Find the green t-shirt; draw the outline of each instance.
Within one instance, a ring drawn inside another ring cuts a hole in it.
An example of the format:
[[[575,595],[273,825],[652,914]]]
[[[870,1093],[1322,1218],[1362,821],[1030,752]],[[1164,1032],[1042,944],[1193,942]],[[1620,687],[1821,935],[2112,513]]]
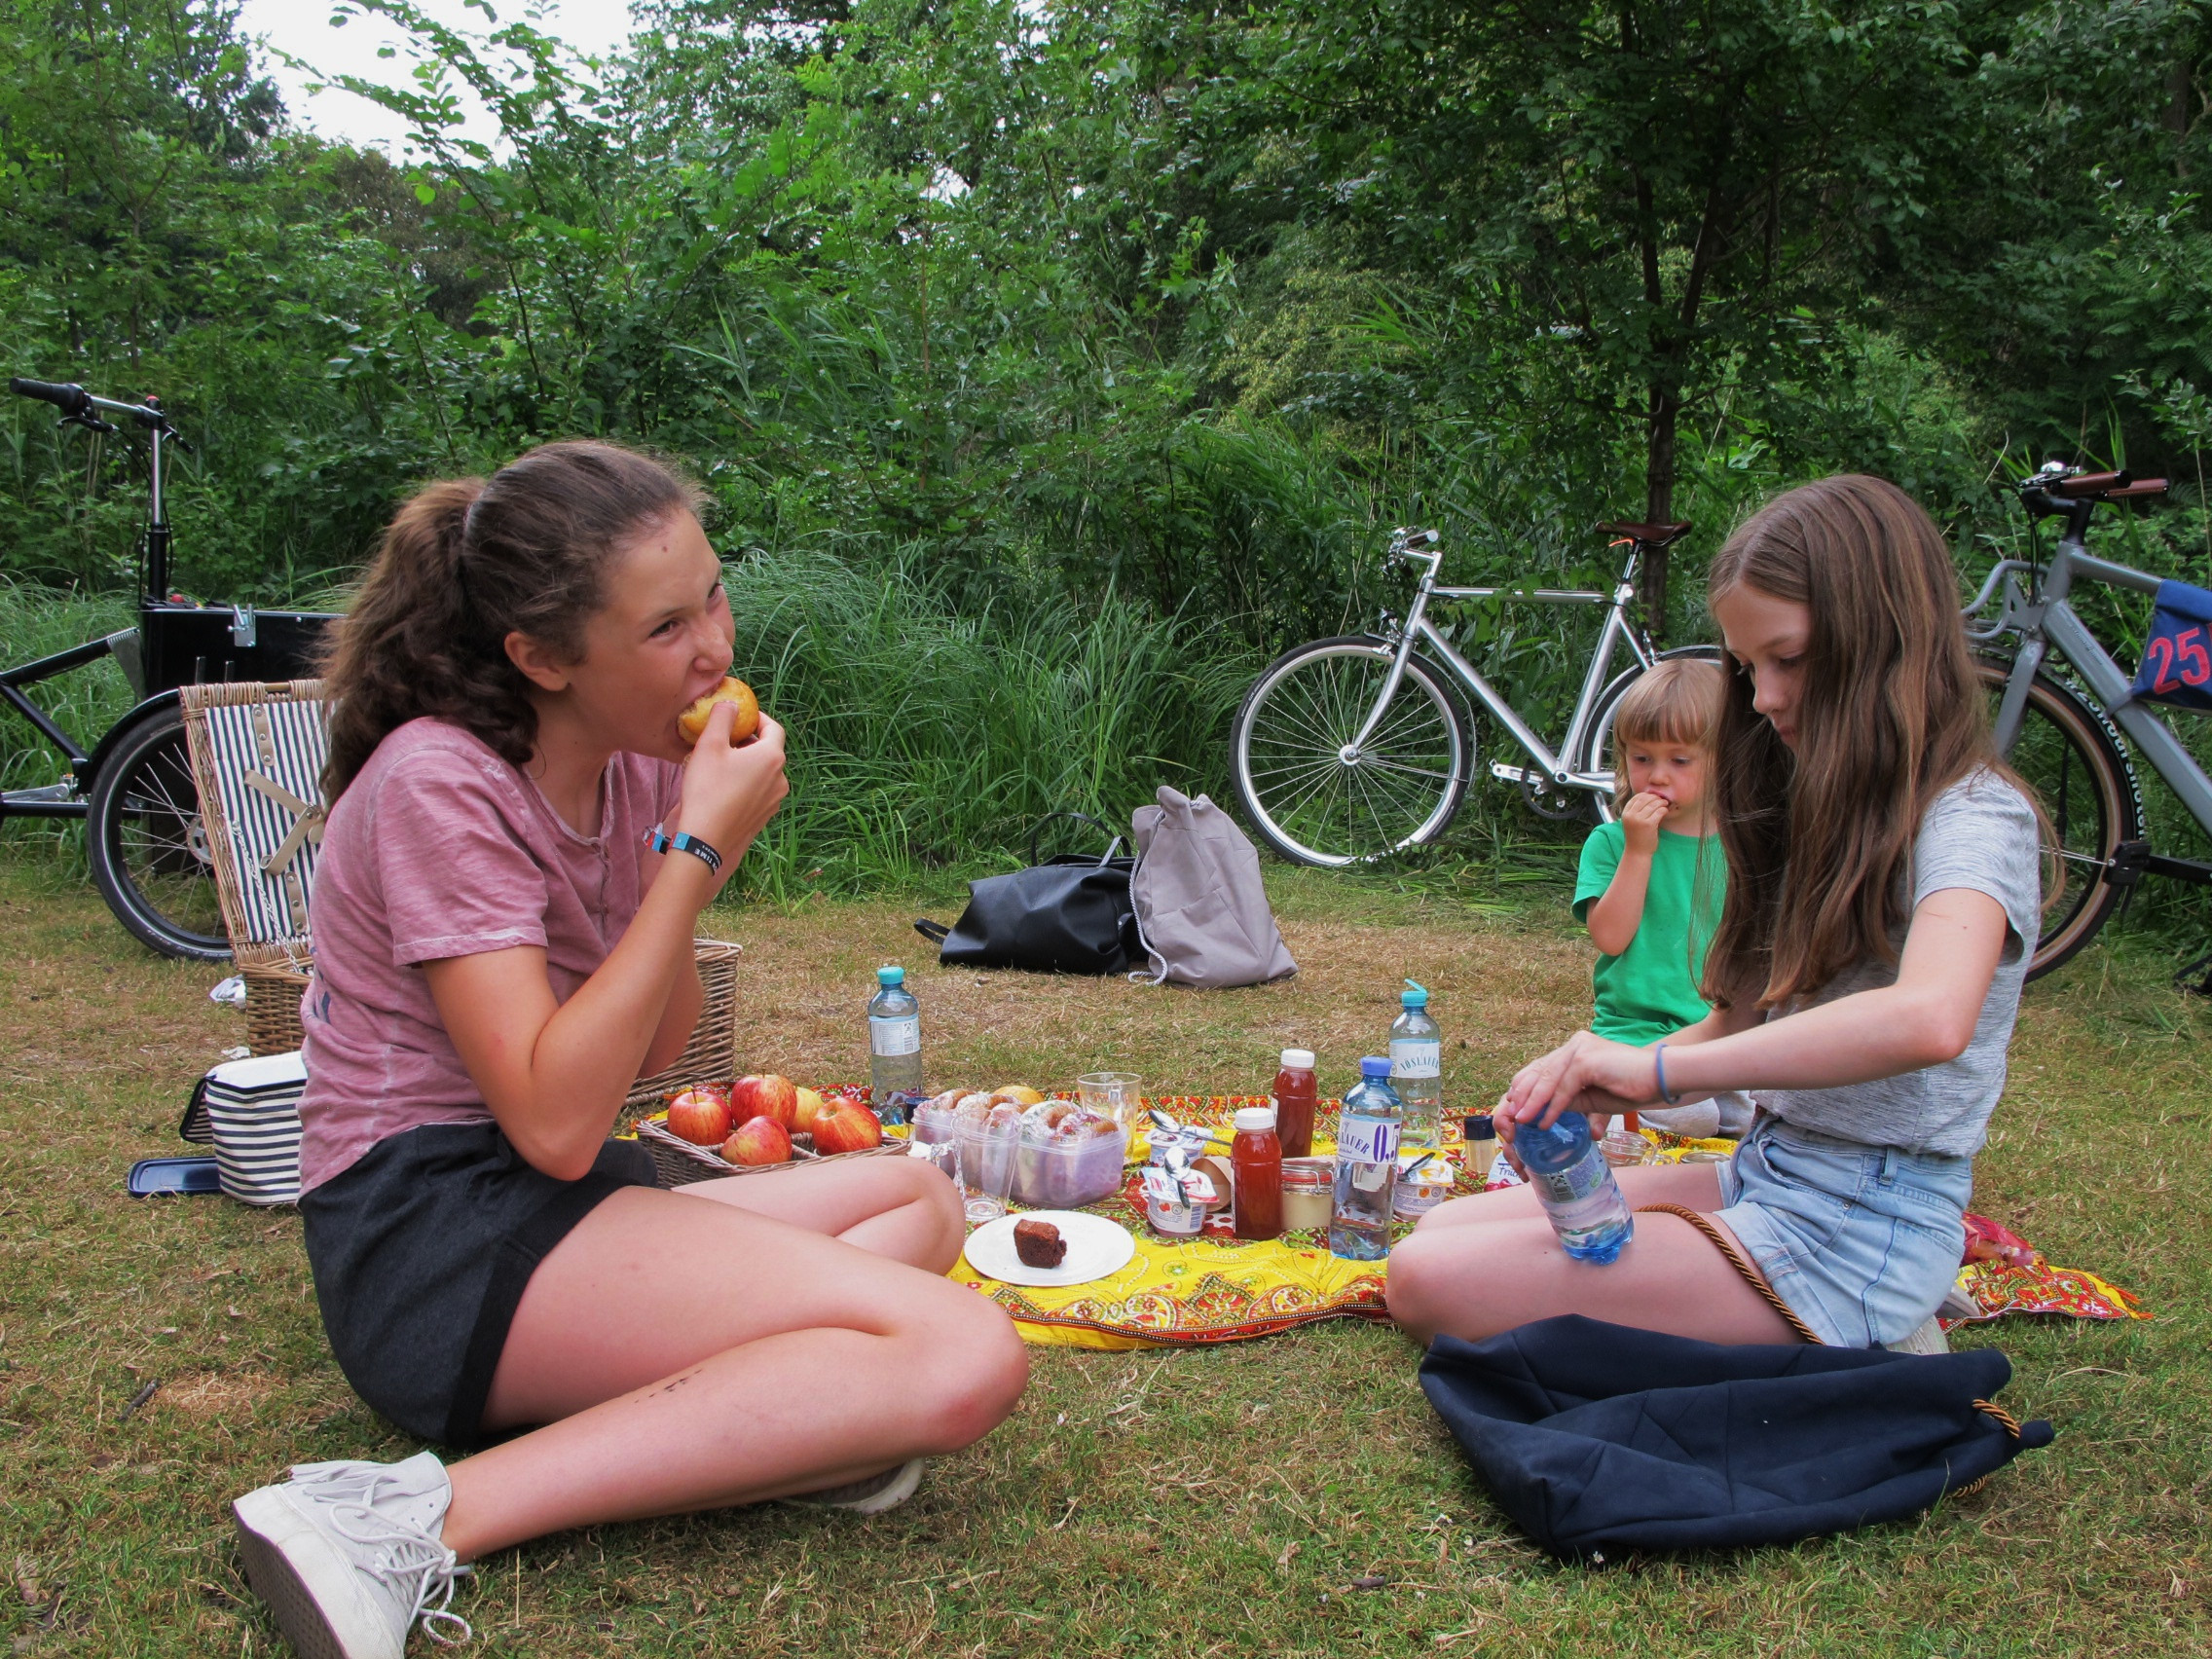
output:
[[[1717,838],[1691,836],[1660,830],[1641,923],[1627,949],[1618,956],[1601,955],[1594,972],[1596,1006],[1591,1028],[1599,1036],[1640,1045],[1652,1043],[1703,1018],[1710,1009],[1697,990],[1705,957],[1719,916],[1725,886],[1725,865]],[[1603,825],[1590,834],[1581,852],[1573,907],[1577,919],[1586,922],[1589,908],[1607,890],[1625,853],[1625,831],[1618,822]],[[1702,846],[1707,892],[1697,892]]]

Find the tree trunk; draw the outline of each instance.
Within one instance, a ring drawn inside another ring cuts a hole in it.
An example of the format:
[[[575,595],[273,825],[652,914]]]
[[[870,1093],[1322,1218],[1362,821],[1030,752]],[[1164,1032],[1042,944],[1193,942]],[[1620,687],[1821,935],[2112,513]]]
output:
[[[1676,476],[1677,431],[1681,399],[1678,387],[1670,380],[1653,381],[1648,400],[1645,520],[1656,525],[1672,522]],[[1642,573],[1642,597],[1647,623],[1655,639],[1665,637],[1669,557],[1667,549],[1653,549],[1646,553]]]

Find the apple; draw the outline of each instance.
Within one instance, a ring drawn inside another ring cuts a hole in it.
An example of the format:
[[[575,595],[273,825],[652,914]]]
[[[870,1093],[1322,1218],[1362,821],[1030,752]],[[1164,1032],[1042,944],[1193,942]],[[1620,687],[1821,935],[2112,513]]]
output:
[[[814,1089],[801,1087],[795,1089],[795,1103],[793,1126],[797,1132],[811,1132],[816,1116],[824,1106],[824,1097]]]
[[[725,678],[716,688],[686,708],[678,720],[679,732],[687,746],[696,746],[717,702],[727,701],[737,707],[730,728],[730,741],[734,747],[751,739],[759,729],[759,712],[756,698],[750,685],[734,678]]]
[[[789,1079],[777,1074],[750,1074],[737,1080],[731,1090],[732,1117],[741,1124],[755,1117],[765,1116],[773,1119],[787,1131],[794,1127],[797,1104],[797,1091]]]
[[[730,1104],[719,1089],[695,1088],[682,1090],[668,1097],[666,1124],[669,1132],[690,1143],[703,1146],[717,1146],[728,1137],[733,1125]]]
[[[780,1123],[769,1117],[755,1117],[740,1125],[721,1145],[720,1154],[724,1161],[739,1165],[770,1165],[790,1162],[793,1157],[793,1145],[790,1135]]]
[[[826,1103],[813,1120],[812,1137],[816,1151],[826,1156],[864,1150],[879,1146],[883,1139],[881,1124],[872,1112],[864,1107],[842,1102]]]

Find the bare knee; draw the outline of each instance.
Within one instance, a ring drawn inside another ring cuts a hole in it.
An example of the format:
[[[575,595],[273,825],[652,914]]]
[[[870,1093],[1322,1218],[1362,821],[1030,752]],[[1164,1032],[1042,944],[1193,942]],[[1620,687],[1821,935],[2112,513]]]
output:
[[[1386,1303],[1391,1318],[1417,1343],[1424,1346],[1438,1329],[1440,1275],[1450,1272],[1450,1251],[1443,1247],[1451,1230],[1446,1229],[1424,1234],[1419,1231],[1399,1243],[1391,1252],[1385,1283]]]
[[[909,1158],[899,1161],[907,1172],[906,1189],[910,1194],[908,1200],[922,1208],[935,1222],[937,1235],[931,1259],[940,1272],[948,1272],[959,1258],[967,1233],[960,1190],[940,1169],[925,1161]]]
[[[1028,1352],[1009,1315],[975,1293],[961,1289],[957,1292],[972,1304],[955,1315],[936,1321],[916,1337],[917,1355],[905,1403],[927,1450],[941,1454],[959,1450],[983,1437],[1013,1413],[1026,1386],[1029,1370]]]

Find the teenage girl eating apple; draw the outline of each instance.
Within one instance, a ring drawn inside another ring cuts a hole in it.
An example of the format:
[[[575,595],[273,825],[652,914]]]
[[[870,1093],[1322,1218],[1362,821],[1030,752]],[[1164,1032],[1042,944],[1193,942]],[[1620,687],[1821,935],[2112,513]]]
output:
[[[700,528],[696,490],[651,460],[607,443],[543,445],[483,481],[433,483],[401,507],[340,632],[328,672],[331,803],[313,904],[317,974],[306,999],[301,1207],[320,1309],[338,1361],[361,1398],[409,1434],[476,1456],[307,1464],[234,1503],[247,1575],[301,1653],[396,1659],[418,1618],[466,1629],[445,1606],[463,1563],[559,1529],[788,1497],[875,1512],[911,1493],[925,1458],[969,1445],[1010,1414],[1027,1379],[1024,1349],[1005,1313],[945,1276],[962,1244],[961,1203],[945,1176],[912,1159],[871,1159],[658,1191],[643,1149],[608,1138],[630,1085],[680,1055],[703,1006],[693,954],[694,924],[786,794],[784,731],[764,716],[753,742],[732,745],[733,704],[717,702],[692,748],[678,720],[729,668],[734,633],[720,564]]]

